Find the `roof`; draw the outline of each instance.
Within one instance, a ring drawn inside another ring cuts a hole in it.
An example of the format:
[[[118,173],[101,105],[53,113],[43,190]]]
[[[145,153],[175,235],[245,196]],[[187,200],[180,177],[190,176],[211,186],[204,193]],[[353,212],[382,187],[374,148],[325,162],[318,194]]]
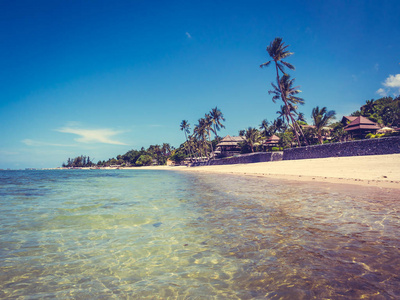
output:
[[[347,124],[347,121],[351,122],[350,123],[354,121],[354,120],[358,118],[355,116],[343,116],[342,121],[341,119],[341,123],[344,123],[345,120]]]
[[[246,139],[244,137],[240,136],[233,136],[227,135],[216,145],[219,146],[234,146],[238,145],[238,143],[242,142]]]
[[[274,135],[272,135],[272,136],[265,140],[264,144],[274,144],[279,143],[280,139],[278,136]]]
[[[377,124],[365,117],[361,116],[357,117],[351,122],[351,123],[344,127],[344,130],[349,131],[362,129],[360,130],[377,130],[381,128],[377,125]]]

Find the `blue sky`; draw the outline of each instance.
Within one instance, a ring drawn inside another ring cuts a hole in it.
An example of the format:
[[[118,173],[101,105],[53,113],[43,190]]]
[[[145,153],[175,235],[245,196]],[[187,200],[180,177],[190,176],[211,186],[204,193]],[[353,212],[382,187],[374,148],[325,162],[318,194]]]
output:
[[[240,129],[259,125],[263,119],[274,120],[280,104],[274,104],[268,92],[275,75],[272,68],[259,69],[259,65],[269,60],[265,47],[279,35],[295,54],[287,60],[297,67],[291,74],[301,88],[306,104],[299,109],[309,118],[313,107],[323,106],[336,111],[338,118],[357,110],[367,99],[400,94],[400,1],[206,1],[32,1],[0,1],[0,130],[0,168],[57,167],[69,157],[88,155],[96,161],[110,158],[134,149],[167,142],[176,147],[185,140],[179,128],[180,121],[187,119],[192,127],[213,107],[218,106],[226,117],[225,128],[219,135],[236,135]]]

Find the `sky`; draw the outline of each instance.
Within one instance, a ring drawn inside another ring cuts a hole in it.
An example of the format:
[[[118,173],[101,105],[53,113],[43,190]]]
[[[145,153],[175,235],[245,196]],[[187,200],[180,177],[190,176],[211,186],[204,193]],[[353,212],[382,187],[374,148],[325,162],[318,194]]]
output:
[[[310,122],[311,109],[317,106],[336,111],[338,119],[359,109],[367,100],[400,94],[400,1],[396,0],[256,1],[207,1],[152,1],[22,0],[14,1],[0,0],[0,168],[6,169],[58,167],[70,157],[88,155],[93,161],[106,160],[128,151],[156,144],[169,143],[176,148],[186,140],[179,126],[182,120],[188,120],[192,127],[216,105],[224,115],[226,128],[219,132],[220,136],[237,135],[239,130],[249,127],[258,127],[264,119],[274,121],[280,103],[273,103],[268,92],[275,80],[273,67],[260,69],[259,65],[269,60],[266,48],[275,37],[281,37],[294,54],[286,60],[297,68],[289,73],[300,87],[305,104],[299,108]]]

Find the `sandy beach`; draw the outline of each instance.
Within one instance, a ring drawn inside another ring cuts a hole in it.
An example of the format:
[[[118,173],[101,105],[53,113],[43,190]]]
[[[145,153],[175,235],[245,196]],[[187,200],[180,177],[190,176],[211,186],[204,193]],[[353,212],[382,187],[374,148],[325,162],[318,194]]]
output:
[[[348,157],[337,157],[316,159],[281,161],[246,164],[225,165],[194,167],[159,167],[159,169],[168,169],[189,172],[207,172],[270,177],[291,180],[352,184],[365,186],[400,189],[400,154],[393,154],[389,155],[383,155]]]

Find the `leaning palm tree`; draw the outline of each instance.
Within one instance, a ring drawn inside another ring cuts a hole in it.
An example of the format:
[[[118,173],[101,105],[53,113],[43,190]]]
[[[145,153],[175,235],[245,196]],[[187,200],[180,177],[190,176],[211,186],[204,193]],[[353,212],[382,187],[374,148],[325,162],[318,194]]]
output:
[[[331,120],[335,119],[335,111],[332,110],[328,112],[326,107],[324,107],[320,110],[318,106],[314,108],[313,108],[311,117],[312,117],[314,124],[316,133],[320,144],[323,144],[323,138],[322,138],[324,131],[324,127],[325,127],[329,124]]]
[[[280,78],[279,71],[282,71],[283,77],[288,76],[285,71],[285,66],[291,70],[295,70],[295,67],[291,64],[283,60],[293,54],[293,52],[289,52],[287,49],[290,45],[286,45],[282,42],[282,38],[276,37],[270,44],[267,48],[267,51],[272,60],[269,61],[260,65],[261,68],[269,66],[273,62],[275,63],[277,87],[273,85],[279,93],[282,100],[287,110],[287,116],[291,115],[290,114],[288,103],[288,100],[285,93],[287,90],[282,84]],[[301,146],[298,134],[299,127],[294,124],[294,120],[292,117],[292,124],[295,135],[299,146]],[[274,102],[278,98],[273,98]]]
[[[210,111],[211,119],[214,128],[214,132],[216,136],[216,138],[218,138],[217,131],[218,131],[222,128],[225,128],[221,121],[225,121],[225,120],[221,111],[216,107]]]

